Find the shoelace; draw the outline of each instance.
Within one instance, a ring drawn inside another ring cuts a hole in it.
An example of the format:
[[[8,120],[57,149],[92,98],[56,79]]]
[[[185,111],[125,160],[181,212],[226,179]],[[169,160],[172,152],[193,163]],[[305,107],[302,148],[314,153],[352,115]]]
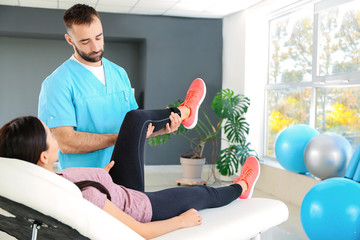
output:
[[[184,102],[190,102],[194,99],[193,98],[197,96],[197,91],[189,91],[187,94],[186,98]]]
[[[244,178],[246,178],[250,176],[252,174],[253,170],[251,169],[246,169],[243,175],[244,175]]]
[[[238,177],[233,180],[234,183],[236,183],[241,180],[245,180],[246,179],[252,174],[253,170],[248,168],[249,169],[245,169],[243,173]]]

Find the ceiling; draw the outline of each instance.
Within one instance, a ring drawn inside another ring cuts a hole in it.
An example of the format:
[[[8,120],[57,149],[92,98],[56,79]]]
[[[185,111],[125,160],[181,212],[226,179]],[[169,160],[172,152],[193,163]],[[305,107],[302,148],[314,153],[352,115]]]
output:
[[[222,18],[235,12],[240,11],[261,2],[263,0],[0,0],[0,5],[6,5],[26,7],[48,8],[55,9],[66,9],[77,3],[81,3],[90,5],[100,12],[106,12],[130,14],[159,15],[184,17],[207,18]]]

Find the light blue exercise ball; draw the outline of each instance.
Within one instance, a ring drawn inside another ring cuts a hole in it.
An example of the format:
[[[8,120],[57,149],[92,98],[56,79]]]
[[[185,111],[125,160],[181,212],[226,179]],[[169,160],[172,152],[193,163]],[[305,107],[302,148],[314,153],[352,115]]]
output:
[[[329,178],[317,184],[308,192],[303,201],[301,207],[301,222],[305,232],[310,240],[356,240],[360,239],[360,184],[352,180],[344,178]]]
[[[320,179],[324,179],[334,177],[342,177],[345,175],[346,169],[351,157],[352,153],[352,147],[348,140],[342,136],[331,132],[327,132],[318,135],[312,138],[306,146],[304,154],[304,158],[305,164],[309,172]]]
[[[281,132],[278,136],[276,140],[275,147],[275,154],[277,159],[282,166],[286,169],[293,172],[298,173],[304,173],[308,172],[308,171],[304,162],[304,151],[307,144],[313,137],[319,134],[319,132],[313,128],[307,125],[303,124],[296,124],[288,127]]]

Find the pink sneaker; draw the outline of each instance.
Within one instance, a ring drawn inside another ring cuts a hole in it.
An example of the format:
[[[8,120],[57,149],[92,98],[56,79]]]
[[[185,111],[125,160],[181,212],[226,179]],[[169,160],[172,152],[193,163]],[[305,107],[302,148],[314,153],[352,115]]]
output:
[[[248,188],[247,191],[243,192],[239,198],[242,199],[246,199],[251,198],[251,197],[253,193],[254,187],[257,181],[260,174],[260,165],[258,161],[255,157],[251,156],[246,159],[241,171],[241,175],[233,180],[234,183],[237,183],[242,180],[246,183]]]
[[[192,82],[192,83],[187,92],[187,95],[184,101],[180,106],[184,106],[190,109],[190,116],[186,119],[182,121],[182,125],[183,124],[185,128],[190,129],[194,128],[196,126],[198,119],[198,111],[201,104],[205,97],[206,93],[206,87],[205,83],[202,79],[198,78]]]

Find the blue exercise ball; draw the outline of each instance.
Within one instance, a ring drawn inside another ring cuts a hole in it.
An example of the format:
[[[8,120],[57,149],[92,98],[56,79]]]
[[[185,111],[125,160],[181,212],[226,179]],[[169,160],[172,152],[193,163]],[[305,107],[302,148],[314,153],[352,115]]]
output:
[[[275,147],[275,154],[277,159],[282,166],[286,169],[293,172],[298,173],[304,173],[308,172],[304,160],[304,151],[307,144],[313,137],[319,134],[319,132],[313,128],[307,125],[303,124],[296,124],[288,127],[281,132],[278,136],[276,140]]]
[[[360,184],[352,180],[344,178],[329,178],[317,184],[308,192],[303,201],[301,207],[301,222],[305,232],[310,240],[356,240],[360,239]]]
[[[342,177],[345,175],[346,169],[351,157],[352,153],[352,147],[348,140],[342,136],[331,132],[327,132],[318,135],[312,138],[306,146],[304,154],[304,158],[305,164],[309,172],[320,179],[324,179],[334,177]]]

